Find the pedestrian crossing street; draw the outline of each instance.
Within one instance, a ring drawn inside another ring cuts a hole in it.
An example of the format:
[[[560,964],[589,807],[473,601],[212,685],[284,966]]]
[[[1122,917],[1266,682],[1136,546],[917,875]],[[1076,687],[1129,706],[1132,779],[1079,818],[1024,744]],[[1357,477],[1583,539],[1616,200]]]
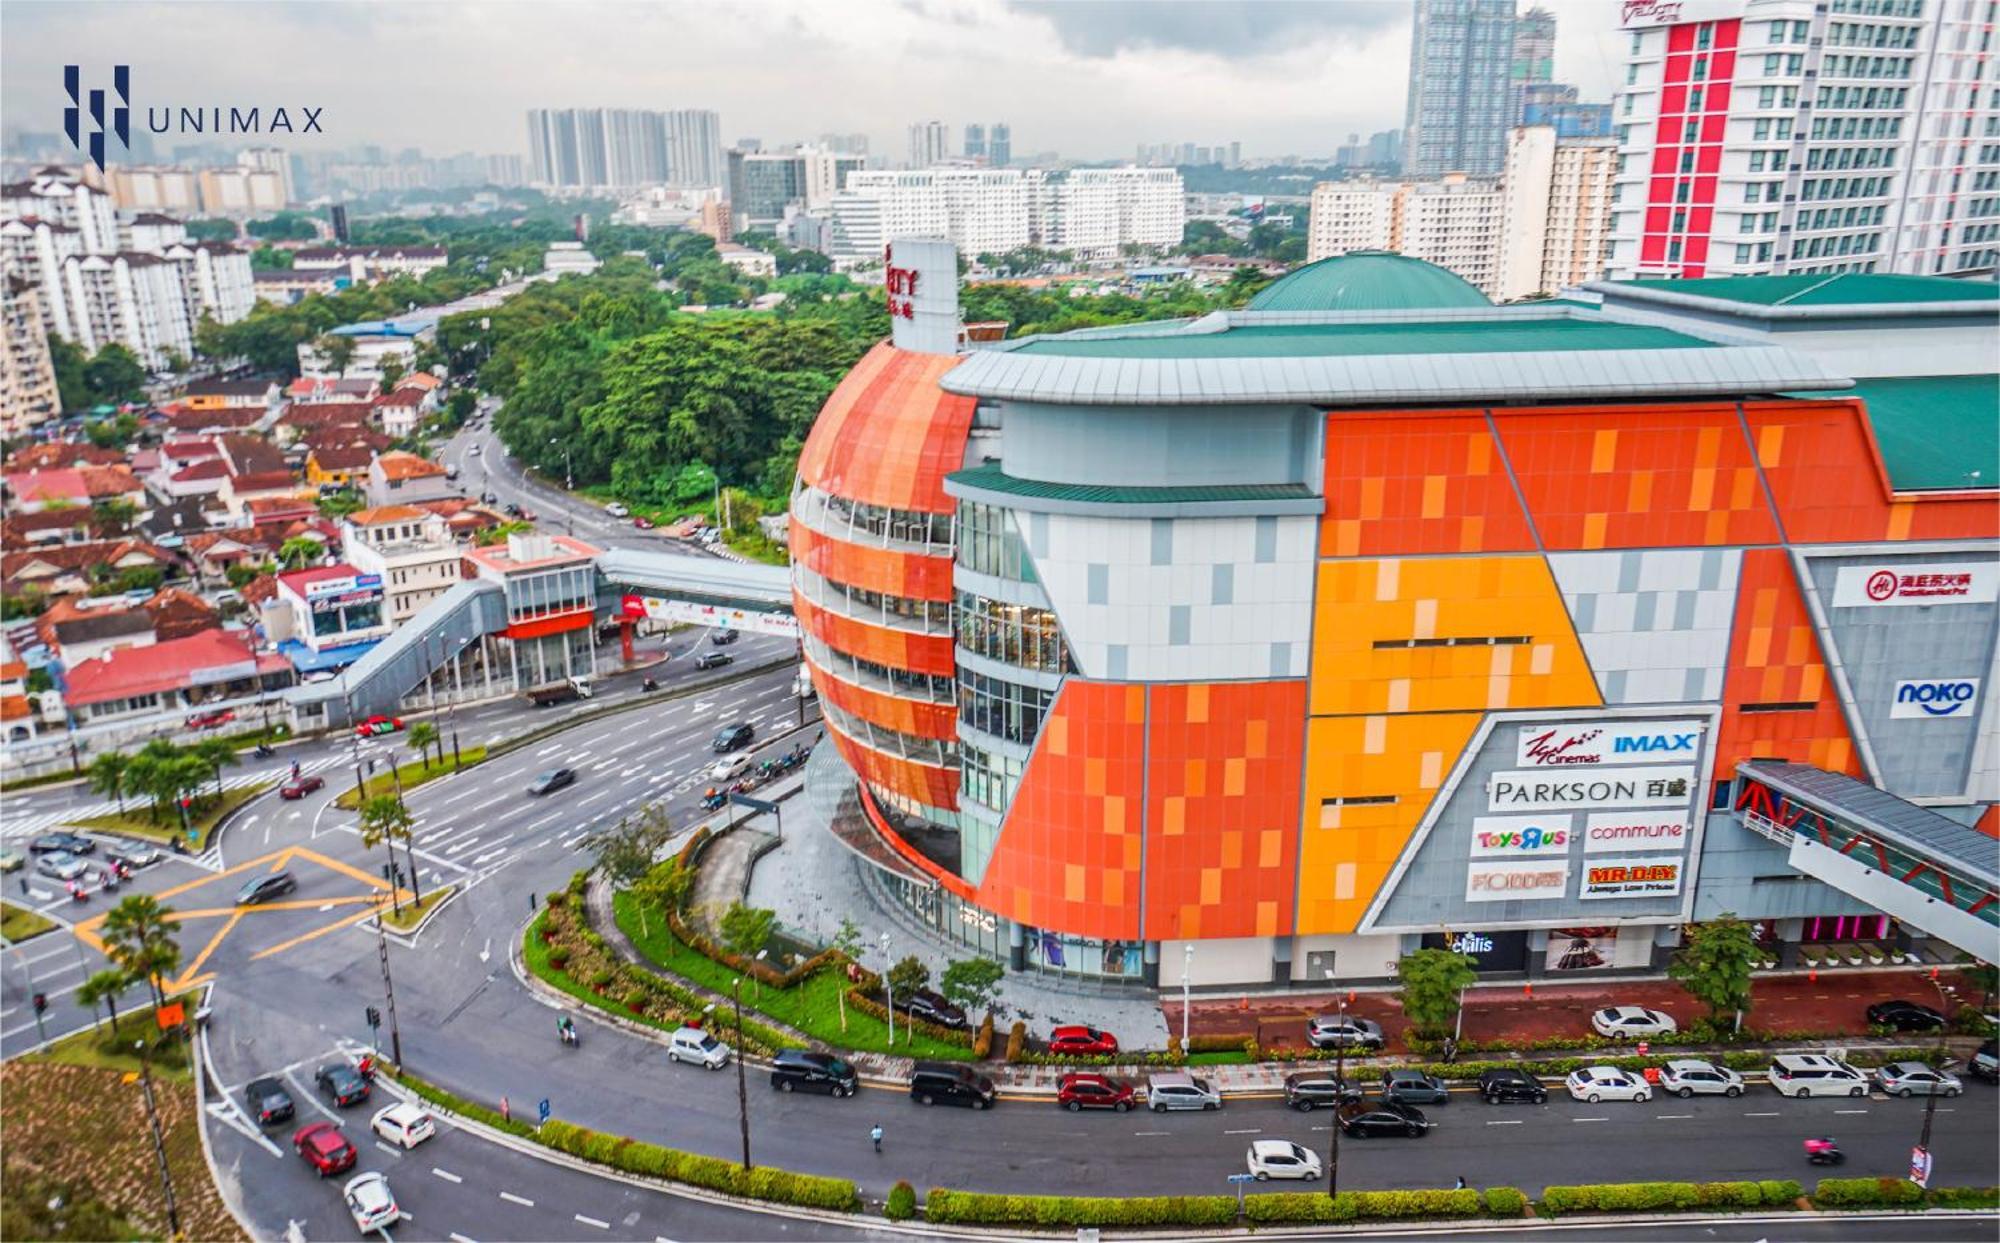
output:
[[[119,805],[118,800],[107,798],[93,803],[19,817],[4,807],[0,807],[0,834],[11,842],[64,826],[79,819],[117,812]],[[277,762],[249,771],[224,773],[223,786],[225,790],[238,789],[251,785],[289,779],[291,769],[289,762]],[[302,763],[300,769],[301,775],[313,775],[339,766],[346,761],[344,756],[330,755]],[[146,805],[143,798],[126,797],[124,804],[128,810]]]

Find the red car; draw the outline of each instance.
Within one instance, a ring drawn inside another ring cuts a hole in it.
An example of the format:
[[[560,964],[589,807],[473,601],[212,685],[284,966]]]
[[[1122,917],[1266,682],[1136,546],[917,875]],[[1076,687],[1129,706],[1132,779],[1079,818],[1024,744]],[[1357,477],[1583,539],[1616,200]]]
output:
[[[292,1141],[295,1149],[301,1157],[314,1167],[322,1178],[335,1175],[354,1168],[358,1155],[357,1149],[332,1121],[322,1121],[307,1125],[296,1132]]]
[[[287,783],[280,788],[281,800],[300,800],[308,794],[324,788],[325,783],[323,778],[312,774]]]
[[[1053,1028],[1048,1043],[1049,1051],[1053,1053],[1100,1055],[1117,1053],[1119,1048],[1116,1038],[1109,1033],[1084,1025],[1066,1025]]]
[[[1122,1113],[1132,1108],[1134,1103],[1134,1091],[1128,1083],[1099,1074],[1087,1073],[1068,1073],[1060,1077],[1057,1102],[1073,1113],[1085,1108],[1107,1108]]]
[[[645,530],[649,530],[654,529],[655,523],[649,518],[643,515],[640,515],[633,518],[633,526],[638,529]]]
[[[362,738],[398,732],[404,728],[404,723],[400,718],[383,715],[376,715],[368,718],[356,726],[356,734]]]
[[[191,714],[185,719],[186,728],[197,730],[214,728],[234,721],[235,715],[232,710],[222,709]]]

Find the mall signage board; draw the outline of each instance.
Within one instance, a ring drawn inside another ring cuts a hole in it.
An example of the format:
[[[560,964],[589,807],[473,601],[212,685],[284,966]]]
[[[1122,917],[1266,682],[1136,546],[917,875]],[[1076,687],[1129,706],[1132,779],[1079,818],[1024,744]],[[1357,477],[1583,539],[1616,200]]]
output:
[[[1839,568],[1833,595],[1833,607],[1929,606],[1933,605],[1992,603],[2000,599],[2000,562],[1982,561],[1923,564],[1871,565],[1850,565]]]
[[[800,631],[796,618],[788,613],[776,613],[700,604],[648,596],[628,595],[623,598],[623,612],[628,617],[640,617],[671,624],[686,624],[781,636],[798,639]]]
[[[1572,772],[1553,772],[1546,770],[1512,770],[1493,773],[1487,784],[1490,811],[1511,812],[1633,808],[1688,804],[1695,788],[1695,769],[1691,766],[1659,766],[1642,768],[1592,767]]]
[[[1981,678],[1945,678],[1935,679],[1901,680],[1895,684],[1890,715],[1891,719],[1933,719],[1953,717],[1965,718],[1975,716]]]
[[[1653,811],[1593,813],[1587,816],[1583,833],[1585,854],[1641,850],[1684,849],[1690,840],[1692,815],[1686,810],[1661,810]]]
[[[1568,861],[1558,860],[1503,862],[1476,861],[1468,868],[1465,896],[1466,902],[1525,901],[1560,899],[1566,894],[1570,869]]]
[[[1557,767],[1622,763],[1661,763],[1692,760],[1699,753],[1700,724],[1686,721],[1642,722],[1621,723],[1581,723],[1521,726],[1514,759],[1517,767]]]
[[[1481,817],[1473,820],[1471,853],[1474,858],[1518,858],[1534,856],[1560,856],[1566,854],[1574,838],[1573,815],[1529,815],[1525,816]]]
[[[1644,857],[1598,861],[1586,864],[1579,895],[1582,899],[1651,898],[1678,896],[1681,891],[1686,860],[1680,856],[1666,857]]]

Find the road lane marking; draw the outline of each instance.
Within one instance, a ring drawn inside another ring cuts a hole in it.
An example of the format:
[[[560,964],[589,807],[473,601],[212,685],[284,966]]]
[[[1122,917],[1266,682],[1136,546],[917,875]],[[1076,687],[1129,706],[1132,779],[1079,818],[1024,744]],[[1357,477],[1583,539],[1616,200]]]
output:
[[[462,1177],[450,1172],[437,1167],[432,1167],[431,1172],[438,1177],[452,1183],[463,1183]]]
[[[1662,1120],[1679,1120],[1692,1119],[1695,1115],[1680,1115],[1656,1115],[1656,1118]]]
[[[1837,1114],[1844,1115],[1857,1115],[1869,1113],[1868,1109],[1841,1109],[1833,1111]]]
[[[577,1222],[601,1229],[609,1229],[609,1222],[593,1218],[580,1214],[574,1214],[574,1218]]]
[[[1222,1133],[1229,1135],[1260,1134],[1263,1128],[1246,1129],[1226,1130]]]
[[[1747,1112],[1743,1115],[1749,1117],[1778,1117],[1782,1115],[1778,1112]]]
[[[475,1243],[475,1241],[460,1233],[453,1232],[448,1235],[448,1239],[455,1243]]]
[[[498,1194],[501,1199],[527,1207],[534,1207],[535,1202],[531,1199],[519,1196],[509,1192],[502,1191]]]
[[[1588,1123],[1607,1122],[1611,1119],[1608,1117],[1585,1117],[1573,1118],[1571,1122],[1580,1123]]]
[[[1511,1120],[1488,1120],[1484,1124],[1490,1126],[1499,1125],[1522,1125],[1524,1120],[1516,1119]]]
[[[385,1142],[378,1139],[375,1145],[382,1150],[400,1159],[405,1155],[403,1151]]]
[[[1134,1132],[1135,1137],[1151,1137],[1166,1136],[1172,1133],[1165,1131],[1146,1131],[1144,1132]]]

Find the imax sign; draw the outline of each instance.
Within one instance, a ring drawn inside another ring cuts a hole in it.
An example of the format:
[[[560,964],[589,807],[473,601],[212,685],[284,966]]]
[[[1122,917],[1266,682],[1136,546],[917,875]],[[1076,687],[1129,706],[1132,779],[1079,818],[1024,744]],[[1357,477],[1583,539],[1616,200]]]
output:
[[[1688,721],[1633,721],[1521,726],[1517,741],[1516,764],[1522,767],[1552,768],[1618,763],[1692,762],[1698,755],[1701,725]]]
[[[1905,680],[1896,683],[1890,715],[1891,719],[1922,719],[1946,717],[1970,717],[1975,715],[1980,684],[1977,678]]]

